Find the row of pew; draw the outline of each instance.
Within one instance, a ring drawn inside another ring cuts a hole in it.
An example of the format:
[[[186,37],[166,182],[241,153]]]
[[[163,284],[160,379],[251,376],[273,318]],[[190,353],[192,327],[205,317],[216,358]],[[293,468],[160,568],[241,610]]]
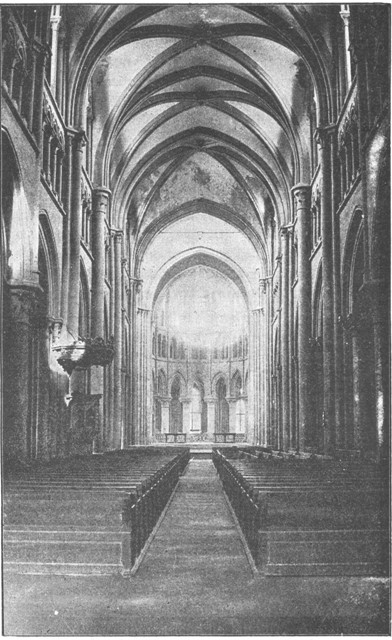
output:
[[[88,456],[77,456],[67,459],[58,459],[45,463],[33,463],[27,466],[10,465],[4,472],[3,531],[3,557],[5,570],[20,573],[95,574],[119,573],[129,575],[160,516],[189,460],[189,449],[169,449],[137,448]]]
[[[379,464],[316,458],[285,458],[268,451],[263,452],[241,451],[214,450],[213,460],[259,571],[267,575],[384,575],[388,568],[389,484],[386,471]]]

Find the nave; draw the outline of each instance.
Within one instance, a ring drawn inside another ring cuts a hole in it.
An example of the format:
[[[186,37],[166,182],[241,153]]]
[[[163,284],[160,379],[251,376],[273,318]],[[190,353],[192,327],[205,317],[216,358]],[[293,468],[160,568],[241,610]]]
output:
[[[216,632],[244,620],[240,612],[226,623],[227,609],[248,599],[255,629],[288,629],[297,609],[312,631],[334,629],[332,609],[341,630],[376,632],[388,617],[380,596],[389,562],[383,541],[389,526],[390,402],[390,73],[390,5],[377,3],[329,4],[72,4],[2,5],[0,352],[4,521],[7,625],[44,633],[104,629],[159,628],[159,617],[172,629],[173,610],[182,605],[177,628],[186,628],[187,593],[161,582],[169,603],[162,613],[155,605],[157,579],[141,579],[155,549],[151,545],[134,577],[145,546],[161,521],[164,530],[178,497],[186,515],[192,491],[182,492],[190,449],[205,446],[216,450],[213,461],[260,573],[259,578],[215,580],[215,587],[202,581],[190,627],[202,619]],[[226,592],[228,607],[209,618],[209,604]],[[211,498],[215,510],[221,502],[220,485],[202,464],[216,491]],[[236,460],[233,444],[249,457]],[[69,565],[85,575],[73,578]]]
[[[12,635],[36,634],[41,635],[202,635],[341,634],[386,633],[388,626],[389,583],[375,563],[370,569],[353,567],[351,577],[324,567],[316,569],[315,575],[306,575],[301,568],[291,575],[268,574],[255,562],[230,502],[230,492],[225,493],[211,456],[204,448],[192,453],[189,461],[183,470],[161,516],[131,570],[124,573],[124,567],[105,564],[105,548],[90,539],[90,550],[79,556],[79,565],[67,564],[67,528],[77,532],[78,526],[68,500],[66,514],[60,504],[65,495],[54,491],[48,503],[53,508],[41,512],[40,538],[44,550],[50,528],[64,531],[61,543],[41,565],[12,567],[7,562],[7,547],[5,555],[5,632]],[[88,510],[80,508],[84,497],[78,496],[80,532],[93,525],[96,533],[110,530],[112,535],[116,518],[116,507],[112,499],[109,515],[102,500],[102,474],[100,486],[88,484],[90,494]],[[135,477],[136,460],[146,476],[148,469],[176,458],[174,448],[170,452],[131,454],[133,471],[127,475]],[[227,447],[213,454],[225,457],[229,464],[256,469],[254,454]],[[362,537],[370,532],[376,545],[375,519],[365,522],[362,512]],[[30,507],[24,508],[29,520],[40,500],[35,491],[28,491]],[[13,526],[21,536],[23,513],[18,508],[13,516],[6,499],[6,509],[11,521],[19,513],[19,527]],[[312,494],[308,490],[308,498],[299,509],[302,529],[306,529],[307,501]],[[270,497],[279,475],[268,471]],[[117,484],[110,491],[126,488],[117,471]],[[307,544],[308,563],[314,562],[314,551]],[[290,482],[286,470],[281,476],[287,488]],[[260,526],[266,528],[266,515],[264,511]],[[291,501],[297,487],[292,483]],[[338,505],[332,517],[339,518]],[[76,479],[68,481],[76,489]],[[64,525],[68,517],[73,527]],[[73,460],[74,473],[79,461]],[[290,514],[285,526],[290,528]],[[103,511],[109,520],[104,524]],[[133,490],[129,480],[127,491]],[[15,503],[18,498],[7,495]],[[323,527],[328,526],[324,514]],[[308,513],[314,508],[310,501]]]

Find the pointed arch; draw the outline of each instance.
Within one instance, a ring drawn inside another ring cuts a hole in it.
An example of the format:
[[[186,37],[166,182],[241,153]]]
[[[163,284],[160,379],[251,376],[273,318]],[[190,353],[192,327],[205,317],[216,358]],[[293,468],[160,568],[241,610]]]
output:
[[[48,313],[53,317],[58,317],[59,313],[60,301],[59,296],[60,290],[60,272],[58,256],[53,231],[47,212],[43,210],[39,216],[39,240],[41,249],[45,258],[48,272]]]

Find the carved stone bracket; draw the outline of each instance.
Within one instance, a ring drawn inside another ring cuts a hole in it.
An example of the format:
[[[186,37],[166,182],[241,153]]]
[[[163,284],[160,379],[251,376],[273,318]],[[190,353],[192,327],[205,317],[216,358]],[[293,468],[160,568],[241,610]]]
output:
[[[57,343],[60,338],[61,331],[63,326],[63,319],[61,318],[55,318],[49,317],[47,318],[48,326],[47,324],[49,333],[52,337],[53,343]]]
[[[52,348],[58,363],[70,377],[75,369],[87,369],[93,366],[106,366],[112,362],[114,354],[113,338],[106,343],[101,337],[81,339],[72,344],[64,345],[54,344]]]

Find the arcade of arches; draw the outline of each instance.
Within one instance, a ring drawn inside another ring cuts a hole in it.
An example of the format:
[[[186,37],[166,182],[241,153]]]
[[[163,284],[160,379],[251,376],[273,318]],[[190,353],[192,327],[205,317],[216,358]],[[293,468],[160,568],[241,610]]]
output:
[[[210,440],[231,437],[231,441],[270,446],[277,450],[333,454],[345,450],[378,459],[388,454],[389,388],[389,152],[388,6],[380,4],[82,5],[2,6],[2,172],[1,263],[4,453],[7,458],[49,458],[160,442]]]

